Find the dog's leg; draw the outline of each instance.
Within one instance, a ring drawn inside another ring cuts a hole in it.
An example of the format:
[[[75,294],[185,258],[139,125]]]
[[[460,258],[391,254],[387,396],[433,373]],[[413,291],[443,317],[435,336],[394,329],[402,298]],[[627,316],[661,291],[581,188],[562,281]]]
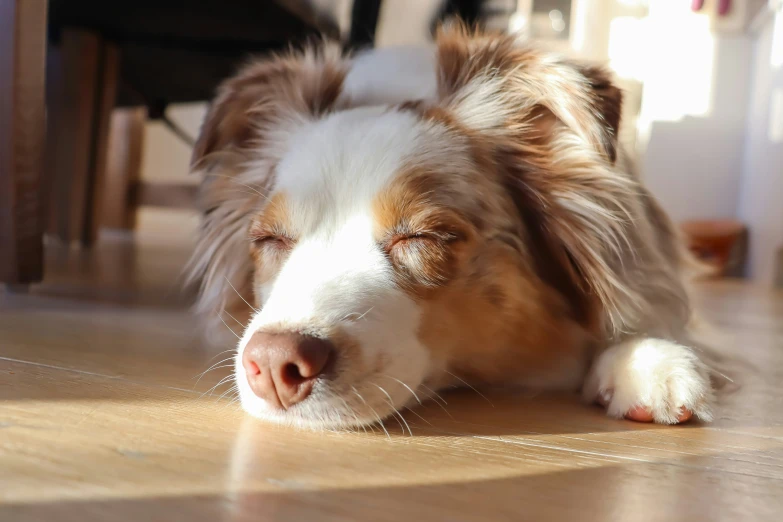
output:
[[[690,348],[665,340],[650,338],[641,338],[622,343],[611,347],[599,355],[591,368],[583,389],[583,397],[590,402],[597,401],[606,406],[608,415],[619,418],[627,418],[640,421],[673,424],[686,421],[693,415],[704,421],[712,420],[710,406],[713,396],[707,368]]]

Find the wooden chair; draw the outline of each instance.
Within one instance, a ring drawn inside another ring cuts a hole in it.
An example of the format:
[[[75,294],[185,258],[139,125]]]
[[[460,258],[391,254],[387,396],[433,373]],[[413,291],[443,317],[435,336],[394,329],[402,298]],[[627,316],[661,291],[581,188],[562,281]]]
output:
[[[139,178],[144,121],[164,115],[167,104],[211,99],[216,85],[250,55],[280,49],[318,34],[335,40],[345,34],[348,48],[373,44],[382,0],[354,0],[349,28],[343,26],[335,10],[339,3],[316,0],[115,0],[0,0],[0,282],[21,286],[43,279],[43,233],[68,244],[76,243],[89,248],[103,224],[117,228],[134,228],[136,206],[146,204],[185,207],[194,204],[193,186],[143,184]],[[447,0],[448,14],[462,15],[472,21],[484,0]]]
[[[47,5],[45,0],[0,0],[0,280],[13,285],[39,281],[43,274],[43,260],[44,200],[42,186],[43,156],[45,133],[45,103],[46,16]]]
[[[161,200],[160,192],[138,186],[138,164],[142,145],[139,138],[145,114],[137,109],[120,113],[111,121],[115,107],[148,107],[162,111],[168,103],[210,99],[218,82],[230,74],[249,53],[268,52],[317,34],[338,39],[341,31],[333,15],[307,0],[200,0],[192,2],[169,0],[136,0],[132,2],[96,0],[0,0],[0,281],[14,286],[42,280],[44,232],[67,243],[93,244],[102,215],[101,203],[106,196],[114,202],[105,214],[112,225],[133,227],[133,208],[136,202]],[[193,195],[179,187],[163,187],[164,202],[180,202]],[[113,153],[108,157],[110,128],[115,127]]]

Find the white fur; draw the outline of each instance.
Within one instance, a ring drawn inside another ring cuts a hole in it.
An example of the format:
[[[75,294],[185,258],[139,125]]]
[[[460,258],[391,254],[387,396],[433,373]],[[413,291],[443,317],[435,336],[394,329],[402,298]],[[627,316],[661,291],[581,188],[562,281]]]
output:
[[[419,309],[415,302],[394,284],[392,267],[373,234],[372,201],[392,180],[407,156],[415,150],[428,128],[411,113],[390,111],[384,107],[367,107],[336,113],[322,120],[306,124],[290,137],[287,153],[278,166],[273,193],[284,193],[293,232],[298,241],[275,278],[255,289],[263,308],[252,319],[240,343],[236,367],[238,385],[243,406],[250,413],[273,421],[312,426],[331,426],[353,422],[353,414],[363,423],[375,421],[402,407],[413,398],[411,391],[417,389],[430,371],[429,355],[418,339]],[[258,330],[279,329],[291,331],[326,331],[339,326],[361,346],[361,368],[372,368],[360,376],[354,368],[345,368],[335,380],[319,382],[307,400],[283,413],[271,409],[249,389],[240,357],[251,336]]]
[[[499,131],[513,111],[524,109],[517,103],[509,103],[504,88],[504,78],[488,74],[484,76],[479,76],[470,81],[468,85],[462,89],[454,102],[452,110],[459,120],[465,125],[473,129],[479,130],[490,135]]]
[[[701,420],[710,421],[712,416],[709,406],[712,394],[707,369],[691,349],[667,340],[648,338],[642,338],[621,343],[606,350],[596,360],[586,381],[583,391],[584,398],[590,402],[601,396],[608,401],[607,412],[610,416],[620,418],[633,408],[639,406],[647,408],[657,423],[673,424],[677,422],[682,408],[688,409]]]

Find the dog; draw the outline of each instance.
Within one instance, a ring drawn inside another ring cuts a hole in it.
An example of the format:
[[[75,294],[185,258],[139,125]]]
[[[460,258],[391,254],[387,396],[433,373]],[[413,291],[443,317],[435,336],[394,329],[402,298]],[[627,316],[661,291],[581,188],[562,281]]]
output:
[[[585,401],[602,403],[611,417],[668,424],[712,418],[713,395],[708,367],[698,356],[690,332],[692,313],[687,284],[692,263],[672,223],[630,166],[618,142],[623,94],[603,67],[577,63],[508,36],[474,32],[458,26],[439,30],[433,47],[382,49],[346,58],[335,45],[323,44],[248,64],[220,87],[195,144],[191,170],[202,177],[200,203],[205,213],[189,274],[201,284],[197,306],[207,322],[235,320],[244,327],[235,358],[236,383],[243,408],[250,414],[272,422],[318,429],[369,426],[450,386],[516,386],[538,389],[580,390]]]

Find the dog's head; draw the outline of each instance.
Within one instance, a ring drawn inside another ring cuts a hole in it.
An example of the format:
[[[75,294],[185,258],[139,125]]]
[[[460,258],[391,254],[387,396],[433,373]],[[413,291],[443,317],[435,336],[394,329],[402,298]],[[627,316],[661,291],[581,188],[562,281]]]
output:
[[[214,317],[227,312],[247,326],[237,348],[236,375],[243,406],[252,414],[276,421],[314,427],[369,424],[445,385],[464,382],[515,382],[524,374],[551,379],[565,366],[580,372],[582,355],[576,347],[587,337],[619,331],[643,314],[638,293],[622,262],[634,242],[628,224],[636,211],[636,181],[613,168],[621,97],[602,69],[579,66],[516,43],[512,38],[469,35],[459,29],[439,35],[436,62],[439,91],[430,98],[395,105],[355,106],[342,91],[348,64],[331,48],[250,65],[223,86],[204,124],[194,155],[194,169],[202,172],[206,218],[193,266],[202,280],[201,308]],[[243,307],[250,311],[247,320],[234,314]]]

